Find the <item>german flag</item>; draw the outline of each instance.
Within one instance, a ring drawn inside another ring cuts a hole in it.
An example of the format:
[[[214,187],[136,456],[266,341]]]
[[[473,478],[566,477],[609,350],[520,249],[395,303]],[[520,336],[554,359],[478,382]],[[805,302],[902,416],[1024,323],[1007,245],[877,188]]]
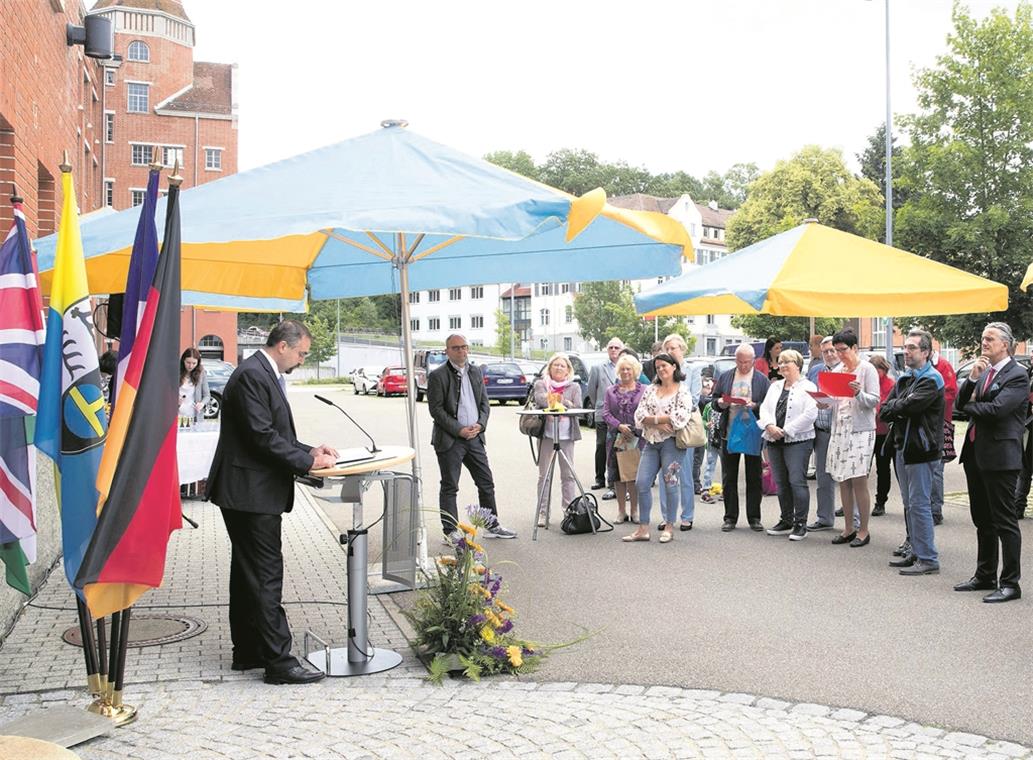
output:
[[[177,457],[181,283],[179,185],[170,183],[162,248],[124,381],[119,392],[97,477],[98,521],[76,580],[95,619],[129,608],[147,589],[161,586],[169,534],[182,526]]]

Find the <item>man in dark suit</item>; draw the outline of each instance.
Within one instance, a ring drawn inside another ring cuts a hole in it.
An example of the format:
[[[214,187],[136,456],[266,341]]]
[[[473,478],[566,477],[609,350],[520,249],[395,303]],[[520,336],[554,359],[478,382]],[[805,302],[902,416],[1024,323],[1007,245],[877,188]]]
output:
[[[984,328],[981,341],[981,354],[958,389],[957,406],[968,414],[970,419],[960,459],[965,471],[968,488],[971,516],[977,531],[978,552],[976,572],[971,579],[955,586],[956,591],[990,590],[982,601],[994,603],[1019,599],[1021,536],[1014,507],[1014,497],[1018,475],[1022,465],[1022,445],[1029,391],[1027,373],[1011,357],[1014,341],[1009,325],[993,321]],[[998,583],[998,562],[1000,554],[1001,567]]]
[[[459,520],[457,506],[458,482],[463,464],[470,472],[478,489],[479,505],[493,516],[486,528],[486,536],[498,538],[516,538],[516,533],[501,526],[498,520],[492,472],[486,455],[484,434],[490,411],[481,370],[467,362],[469,347],[464,336],[454,333],[446,339],[447,361],[427,376],[427,401],[433,421],[432,444],[437,455],[441,477],[439,504],[442,526],[446,539],[456,528]]]
[[[267,684],[308,683],[324,678],[324,673],[306,668],[291,653],[291,634],[282,605],[283,563],[281,543],[281,515],[293,508],[294,476],[335,464],[337,452],[328,446],[311,447],[298,442],[286,392],[285,375],[303,363],[311,345],[311,335],[304,325],[290,320],[279,323],[270,333],[265,347],[241,363],[231,376],[224,390],[220,436],[207,483],[207,498],[220,506],[232,546],[229,613],[233,651],[232,670],[245,670],[264,667]]]

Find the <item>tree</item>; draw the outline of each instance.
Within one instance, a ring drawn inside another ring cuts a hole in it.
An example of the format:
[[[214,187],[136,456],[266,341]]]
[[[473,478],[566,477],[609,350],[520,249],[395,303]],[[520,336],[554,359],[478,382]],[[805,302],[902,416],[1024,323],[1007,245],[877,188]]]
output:
[[[730,250],[736,250],[796,226],[808,218],[814,218],[826,225],[877,240],[884,221],[883,200],[877,186],[871,180],[853,176],[846,166],[840,151],[808,145],[787,161],[779,161],[773,169],[758,176],[749,186],[749,195],[736,213],[727,221],[726,238]],[[809,320],[803,317],[783,318],[766,315],[743,315],[732,323],[745,332],[758,337],[776,335],[786,338],[790,335],[808,336]]]
[[[723,176],[712,170],[703,178],[702,187],[698,194],[692,197],[704,204],[710,201],[715,201],[720,208],[731,209],[737,209],[745,202],[748,186],[759,177],[759,169],[755,163],[736,163]]]
[[[517,151],[499,150],[487,154],[482,158],[489,162],[531,179],[538,180],[539,171],[532,157],[525,151],[521,150]]]
[[[639,353],[648,352],[654,340],[654,331],[658,329],[661,339],[671,333],[682,334],[691,352],[695,341],[685,324],[676,318],[660,317],[659,327],[654,327],[654,321],[644,319],[635,312],[632,287],[617,281],[583,283],[581,291],[574,298],[574,315],[578,322],[581,336],[602,346],[612,337],[618,337]]]
[[[775,336],[781,340],[809,340],[809,318],[781,317],[769,315],[754,315],[737,315],[732,317],[732,325],[748,336],[758,339],[765,339]],[[817,333],[824,336],[833,334],[844,326],[841,318],[815,318],[815,329]]]
[[[510,319],[507,313],[501,309],[496,309],[495,314],[497,327],[496,346],[499,353],[504,356],[510,355],[512,332],[512,328]]]
[[[336,336],[323,317],[317,314],[308,318],[305,323],[312,336],[310,349],[306,363],[316,365],[317,379],[320,374],[320,364],[335,354],[336,348]]]
[[[860,165],[862,176],[870,180],[877,185],[884,198],[886,191],[885,182],[886,158],[885,142],[886,128],[883,122],[868,139],[868,143],[864,151],[855,155]],[[901,155],[899,150],[896,146],[896,136],[893,135],[891,147],[893,159],[892,169],[893,177],[893,194],[892,205],[894,212],[902,206],[907,198],[909,192],[900,184],[901,170]],[[885,234],[878,239],[885,243]]]
[[[905,121],[911,142],[902,166],[902,184],[911,194],[897,214],[895,244],[933,259],[997,281],[1010,286],[1008,311],[917,319],[942,340],[974,350],[984,325],[991,320],[1006,320],[1019,340],[1033,335],[1033,298],[1016,290],[1033,255],[1033,14],[1029,2],[1020,2],[1012,19],[1004,10],[995,9],[981,22],[972,18],[962,6],[954,6],[954,30],[947,38],[948,53],[915,77],[920,112]]]

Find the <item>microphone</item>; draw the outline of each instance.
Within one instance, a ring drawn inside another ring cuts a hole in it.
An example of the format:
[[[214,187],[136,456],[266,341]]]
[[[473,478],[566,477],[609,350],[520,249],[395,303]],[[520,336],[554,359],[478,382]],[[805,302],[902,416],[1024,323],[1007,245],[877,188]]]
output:
[[[316,399],[328,405],[335,407],[345,415],[361,432],[368,437],[371,442],[372,446],[370,453],[374,454],[382,451],[376,445],[373,437],[342,408],[330,400],[322,396],[315,394]]]

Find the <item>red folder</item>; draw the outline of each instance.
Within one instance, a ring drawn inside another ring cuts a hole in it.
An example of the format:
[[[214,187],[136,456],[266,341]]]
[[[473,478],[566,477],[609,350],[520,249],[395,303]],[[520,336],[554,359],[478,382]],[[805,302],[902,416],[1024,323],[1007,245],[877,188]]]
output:
[[[747,405],[751,403],[748,399],[732,396],[729,394],[723,394],[721,399],[723,404],[730,405],[736,404],[741,405]]]
[[[818,374],[818,389],[830,396],[852,398],[855,394],[854,390],[849,387],[849,384],[857,379],[856,375],[852,373],[840,372],[828,372],[824,371]]]

